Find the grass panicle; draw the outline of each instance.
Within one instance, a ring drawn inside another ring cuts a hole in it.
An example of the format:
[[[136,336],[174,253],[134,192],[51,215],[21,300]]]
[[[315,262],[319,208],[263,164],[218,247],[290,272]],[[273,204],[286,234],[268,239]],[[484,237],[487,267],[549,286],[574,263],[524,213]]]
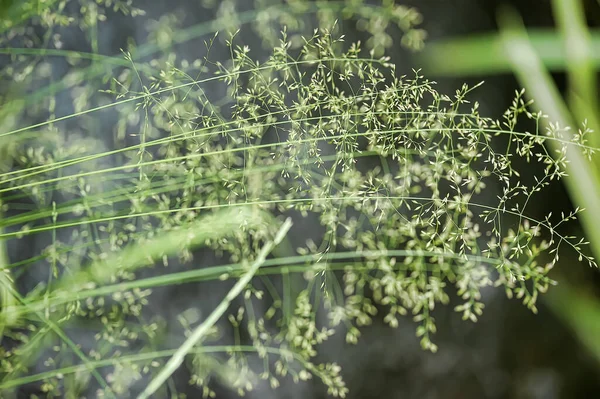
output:
[[[583,239],[561,234],[561,228],[584,210],[537,220],[527,215],[533,201],[554,181],[564,178],[569,148],[576,148],[590,164],[597,148],[588,145],[589,129],[574,134],[534,109],[521,90],[499,119],[481,116],[478,103],[468,100],[473,87],[465,85],[449,95],[436,91],[436,84],[417,71],[401,77],[385,51],[392,44],[387,25],[400,27],[404,45],[418,50],[424,38],[417,11],[385,1],[378,8],[359,1],[318,3],[290,0],[285,7],[267,2],[253,14],[235,11],[236,2],[223,1],[217,19],[196,29],[174,31],[166,20],[156,22],[150,44],[125,50],[120,58],[99,56],[96,44],[90,54],[6,47],[16,62],[4,68],[2,74],[19,74],[32,85],[35,72],[51,67],[29,58],[54,56],[89,65],[54,83],[37,106],[27,106],[39,93],[20,99],[11,110],[20,116],[0,114],[0,181],[0,270],[1,310],[0,391],[11,392],[26,384],[35,384],[50,397],[79,397],[95,380],[98,397],[126,397],[136,391],[140,398],[176,391],[171,375],[184,363],[190,371],[190,384],[197,385],[205,397],[215,397],[214,378],[242,395],[263,383],[275,389],[286,377],[298,382],[318,378],[335,398],[349,394],[338,363],[319,357],[319,349],[333,334],[344,334],[349,345],[359,341],[362,329],[379,318],[393,329],[406,317],[414,321],[422,349],[437,352],[435,308],[449,303],[452,296],[460,299],[454,309],[464,320],[477,321],[483,311],[482,289],[497,286],[535,312],[538,298],[556,283],[548,276],[564,248],[577,253],[582,262],[595,266]],[[165,318],[152,313],[152,290],[188,283],[212,284],[225,292],[206,318],[195,306],[178,315],[185,340],[170,348]],[[205,40],[205,56],[193,61],[179,58],[170,48],[218,25],[222,32]],[[345,42],[340,26],[353,17],[370,37],[366,44]],[[247,20],[269,52],[249,47],[239,32]],[[43,242],[17,261],[7,256],[4,248],[24,242]],[[70,112],[57,111],[57,90],[69,87],[74,100]],[[97,15],[80,26],[96,41],[99,7],[82,10]],[[110,140],[93,135],[95,122],[116,115],[115,123],[101,129]],[[45,270],[37,284],[24,292],[16,284],[41,270]],[[104,3],[128,14],[143,14],[126,1]],[[48,10],[38,22],[47,28],[63,22]],[[101,93],[84,79],[109,74]],[[92,329],[93,343],[73,340],[79,329]],[[289,22],[299,12],[317,15],[313,20]],[[220,45],[230,59],[213,59],[210,54]],[[46,114],[42,120],[20,127],[18,120]],[[199,261],[208,252],[219,258],[216,266]],[[543,175],[529,173],[531,164],[543,165]],[[311,23],[321,26],[308,35],[299,33]],[[17,65],[30,66],[26,72],[17,72]]]

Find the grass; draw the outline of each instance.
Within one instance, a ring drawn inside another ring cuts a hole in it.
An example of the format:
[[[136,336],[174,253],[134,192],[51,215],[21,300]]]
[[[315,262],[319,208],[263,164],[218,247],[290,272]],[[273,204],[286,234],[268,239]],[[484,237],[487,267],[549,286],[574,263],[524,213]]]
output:
[[[499,10],[498,17],[501,32],[468,39],[454,39],[431,45],[421,59],[431,74],[462,76],[513,72],[522,86],[526,88],[529,98],[534,99],[537,108],[549,116],[548,120],[563,126],[573,126],[570,136],[586,130],[590,132],[588,143],[595,148],[599,144],[600,118],[600,108],[597,96],[598,44],[598,32],[588,27],[583,2],[555,0],[551,3],[556,26],[553,30],[526,30],[518,14],[510,9]],[[588,210],[578,217],[596,258],[600,253],[600,230],[597,223],[600,217],[600,181],[598,156],[591,165],[585,158],[585,150],[572,148],[566,153],[568,177],[563,181],[575,206]],[[592,310],[598,307],[598,300],[592,294],[578,293],[574,286],[582,284],[584,292],[590,289],[583,282],[566,281],[567,277],[563,276],[565,280],[555,291],[556,297],[550,295],[547,303],[574,331],[591,353],[597,354],[597,348],[587,337],[592,336],[600,323],[600,313]],[[569,85],[563,97],[559,91],[549,72],[565,72]],[[449,57],[446,55],[458,52],[464,57]],[[554,153],[560,153],[560,149],[554,148]]]
[[[87,393],[105,397],[160,397],[186,390],[171,377],[184,364],[190,369],[189,381],[206,397],[215,397],[215,379],[241,395],[265,383],[273,389],[290,376],[295,383],[318,377],[331,396],[344,397],[349,393],[336,360],[319,358],[320,349],[333,334],[343,334],[350,345],[377,316],[393,329],[410,314],[423,349],[435,352],[435,308],[461,298],[455,309],[465,320],[476,321],[483,311],[482,288],[497,286],[535,312],[539,296],[556,283],[548,276],[564,246],[579,254],[581,262],[596,266],[582,239],[561,234],[561,226],[583,213],[580,209],[557,218],[534,219],[527,214],[535,198],[554,180],[565,178],[570,153],[581,153],[579,168],[592,163],[597,147],[588,144],[588,130],[575,135],[537,110],[521,91],[499,120],[480,115],[478,104],[468,101],[473,87],[463,86],[450,96],[439,92],[419,71],[401,77],[384,53],[392,38],[383,27],[394,25],[404,33],[402,42],[414,50],[420,48],[425,34],[417,28],[421,16],[415,10],[384,1],[380,8],[358,2],[299,2],[284,7],[264,9],[231,15],[182,31],[159,24],[156,43],[125,50],[120,58],[99,56],[97,44],[79,58],[94,62],[13,102],[0,121],[4,165],[0,165],[0,193],[3,216],[0,220],[1,315],[0,389],[8,395],[31,383],[48,397],[79,397]],[[195,282],[221,295],[204,318],[203,303],[179,311],[180,326],[165,325],[173,309],[153,299],[152,290]],[[33,73],[46,56],[75,58],[74,52],[6,47],[4,51],[31,68],[26,84],[38,83]],[[221,28],[225,32],[207,37],[205,56],[193,61],[178,59],[170,47]],[[364,45],[344,42],[342,27],[352,17],[369,33]],[[314,16],[315,31],[303,26],[285,29],[279,25],[300,13]],[[55,96],[68,87],[75,94],[71,113],[59,114]],[[251,21],[269,52],[254,52],[244,41]],[[28,245],[22,242],[36,242],[44,247],[15,262],[6,249]],[[544,175],[530,176],[522,170],[524,164],[544,164]],[[94,124],[111,114],[117,119],[109,131],[97,130]],[[211,60],[211,51],[222,45],[230,59]],[[178,331],[180,345],[169,348],[168,331]],[[519,120],[530,122],[532,132],[516,130]],[[98,131],[110,139],[113,149],[94,136]],[[109,73],[103,84],[93,85],[100,73]],[[79,28],[95,31],[97,24],[88,22]],[[263,368],[250,367],[252,355]],[[18,124],[35,116],[43,121]],[[218,261],[203,262],[208,253]]]

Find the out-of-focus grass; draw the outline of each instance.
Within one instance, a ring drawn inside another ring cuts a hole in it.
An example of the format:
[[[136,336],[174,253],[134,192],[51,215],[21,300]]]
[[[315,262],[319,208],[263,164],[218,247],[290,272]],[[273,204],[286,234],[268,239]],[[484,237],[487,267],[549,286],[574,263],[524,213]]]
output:
[[[430,44],[418,58],[427,73],[431,75],[461,77],[514,73],[530,98],[534,99],[538,108],[549,116],[548,121],[574,127],[585,120],[585,126],[593,131],[589,140],[592,147],[600,144],[600,108],[598,102],[597,71],[600,67],[600,31],[588,29],[583,2],[579,0],[552,0],[552,7],[557,30],[526,30],[518,14],[513,9],[501,9],[498,15],[500,31],[468,38],[449,39]],[[569,177],[565,179],[566,187],[575,206],[584,207],[588,211],[580,214],[580,220],[597,259],[600,255],[600,158],[596,155],[589,163],[580,149],[574,148],[567,153]],[[576,288],[562,279],[561,286],[548,296],[546,303],[575,333],[578,338],[600,362],[600,300],[590,295],[582,295]],[[568,87],[563,98],[552,79],[549,72],[564,72],[568,79]]]
[[[575,287],[561,281],[561,284],[550,292],[545,297],[546,304],[548,304],[564,323],[570,327],[575,333],[578,338],[587,348],[591,354],[600,359],[600,325],[600,302],[594,297],[579,290]]]
[[[561,126],[576,126],[576,117],[569,112],[568,105],[564,102],[549,73],[544,67],[532,48],[528,39],[527,34],[517,14],[505,9],[498,17],[502,26],[501,37],[507,52],[507,60],[511,63],[513,71],[523,86],[535,101],[534,106],[548,115],[547,123],[557,123]],[[597,223],[600,218],[600,178],[594,164],[588,160],[581,149],[573,148],[568,151],[566,155],[569,163],[564,166],[569,176],[565,178],[565,185],[574,203],[588,211],[580,216],[580,220],[586,231],[588,238],[592,244],[596,258],[600,257],[600,230]],[[550,144],[552,152],[556,155],[557,149],[554,145]]]
[[[508,57],[508,49],[504,46],[502,38],[499,33],[487,33],[482,35],[440,40],[430,44],[420,53],[416,55],[418,62],[423,65],[427,71],[440,76],[486,76],[505,73],[512,73],[513,69]],[[564,71],[568,66],[567,52],[562,45],[563,39],[559,32],[547,29],[533,29],[528,31],[529,40],[533,49],[542,62],[545,68],[552,72]],[[591,47],[591,64],[596,68],[600,67],[600,31],[591,31],[590,35]]]
[[[7,309],[18,304],[17,300],[13,294],[14,288],[14,283],[8,266],[10,263],[7,252],[6,247],[3,242],[0,242],[0,340],[2,339],[5,324],[10,323],[14,323],[15,319],[14,314]],[[11,143],[7,139],[0,142],[0,173],[10,160],[10,156]],[[3,218],[2,203],[0,196],[0,222]],[[0,123],[2,120],[2,114],[0,114]],[[3,233],[1,226],[0,228],[0,234]]]

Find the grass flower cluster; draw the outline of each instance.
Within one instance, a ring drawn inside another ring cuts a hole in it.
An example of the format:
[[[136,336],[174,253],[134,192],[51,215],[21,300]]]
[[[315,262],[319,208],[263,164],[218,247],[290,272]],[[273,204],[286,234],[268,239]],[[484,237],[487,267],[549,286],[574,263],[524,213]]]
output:
[[[339,364],[319,359],[319,349],[333,334],[343,334],[350,345],[360,340],[361,330],[379,317],[392,328],[412,318],[423,349],[436,352],[434,309],[458,297],[455,309],[466,320],[476,321],[483,311],[482,290],[494,285],[535,312],[538,296],[555,283],[548,275],[564,246],[578,252],[581,260],[596,265],[583,249],[584,240],[559,234],[560,225],[574,218],[579,211],[538,221],[528,216],[528,206],[553,180],[562,179],[568,149],[578,145],[591,158],[595,149],[586,145],[587,130],[566,137],[567,126],[540,127],[544,114],[532,112],[521,91],[499,120],[482,116],[466,85],[448,96],[418,72],[402,77],[383,52],[389,46],[387,33],[375,31],[374,12],[361,2],[354,2],[371,39],[365,51],[359,42],[346,44],[335,23],[303,36],[280,30],[274,43],[273,32],[264,29],[262,39],[272,49],[268,57],[259,57],[231,31],[226,40],[230,61],[213,62],[209,54],[219,37],[206,41],[206,57],[191,62],[168,55],[144,62],[125,51],[103,93],[91,92],[79,74],[70,115],[55,116],[56,99],[44,105],[51,117],[28,127],[0,131],[0,194],[3,217],[0,221],[0,305],[0,391],[12,392],[25,385],[35,385],[48,397],[80,397],[92,385],[98,397],[166,397],[166,390],[177,392],[172,374],[184,363],[190,371],[189,383],[198,386],[205,397],[215,397],[214,378],[243,395],[263,381],[275,389],[285,377],[298,381],[319,379],[334,398],[348,395]],[[196,281],[227,288],[208,317],[193,306],[178,315],[184,334],[176,347],[167,347],[165,320],[152,312],[152,289]],[[61,132],[86,125],[87,117],[114,109],[118,116],[111,150],[101,139]],[[423,33],[412,29],[421,17],[396,7],[393,16],[409,19],[405,44],[419,47]],[[6,247],[41,236],[49,238],[16,260],[10,259]],[[34,273],[45,277],[32,287],[16,283]],[[211,252],[221,265],[199,263],[194,257]],[[534,162],[545,166],[541,177],[524,172]],[[111,96],[113,100],[88,108],[90,97]],[[531,133],[516,130],[520,120],[532,127]],[[15,123],[13,115],[4,115],[0,127]],[[312,7],[311,2],[290,1],[291,7]],[[546,148],[547,141],[560,143],[556,154]],[[157,41],[168,47],[174,43],[157,33]],[[78,343],[73,337],[94,337]]]

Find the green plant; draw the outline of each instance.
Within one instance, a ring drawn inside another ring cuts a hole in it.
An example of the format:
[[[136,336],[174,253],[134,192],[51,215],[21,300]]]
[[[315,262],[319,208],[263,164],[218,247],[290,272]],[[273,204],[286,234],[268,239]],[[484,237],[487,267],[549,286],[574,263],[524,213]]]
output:
[[[568,136],[576,136],[583,131],[588,131],[588,143],[595,148],[600,142],[600,107],[597,94],[600,39],[597,30],[588,29],[583,1],[553,0],[552,5],[553,15],[557,25],[557,29],[525,29],[522,19],[514,10],[507,8],[499,10],[498,17],[501,32],[468,39],[454,39],[432,44],[422,55],[421,60],[431,74],[459,76],[489,74],[512,71],[531,98],[536,101],[536,108],[549,116],[546,123],[577,127],[577,132],[571,131]],[[591,244],[591,249],[597,258],[600,253],[600,169],[599,157],[595,156],[591,164],[584,159],[589,155],[583,148],[572,148],[565,152],[567,177],[564,183],[575,206],[587,209],[580,216],[581,225]],[[579,292],[573,287],[582,282],[569,282],[563,272],[561,283],[554,297],[550,296],[548,304],[575,332],[589,349],[599,359],[597,346],[589,337],[595,336],[600,322],[600,303],[591,293]],[[549,72],[565,72],[568,84],[563,98]],[[449,54],[461,54],[461,57],[450,57]],[[550,144],[556,154],[561,152]]]
[[[262,379],[274,388],[288,375],[296,381],[319,378],[334,397],[348,394],[337,363],[318,358],[319,348],[333,334],[342,333],[351,345],[378,314],[391,327],[398,327],[400,316],[411,314],[423,349],[436,352],[434,307],[448,304],[452,294],[462,301],[455,309],[466,320],[476,321],[483,311],[481,289],[497,285],[535,312],[538,296],[555,283],[548,275],[562,246],[569,246],[591,265],[596,263],[580,249],[586,242],[559,234],[559,226],[579,215],[579,209],[557,221],[533,219],[527,215],[529,201],[552,180],[565,176],[566,150],[579,149],[591,159],[596,148],[586,144],[587,130],[571,137],[565,127],[549,124],[520,93],[500,120],[480,116],[478,104],[467,101],[471,88],[465,85],[448,97],[417,71],[410,77],[399,77],[389,58],[379,55],[389,43],[385,33],[372,28],[391,15],[409,38],[405,43],[419,46],[424,34],[413,28],[420,18],[416,12],[384,0],[382,10],[359,2],[325,4],[296,1],[276,17],[284,19],[313,6],[323,26],[307,36],[281,29],[277,44],[270,29],[259,31],[261,40],[270,45],[270,55],[259,60],[231,27],[225,43],[231,60],[213,61],[209,56],[219,37],[206,41],[206,57],[194,61],[180,60],[169,50],[176,40],[168,18],[155,26],[155,45],[124,51],[123,60],[109,60],[119,70],[103,93],[90,92],[80,75],[81,96],[75,99],[73,114],[55,117],[52,96],[42,109],[51,113],[47,121],[0,132],[0,139],[25,137],[12,143],[13,165],[0,172],[0,192],[4,208],[0,237],[5,244],[46,234],[51,239],[43,252],[15,264],[1,256],[3,297],[0,325],[12,349],[0,352],[0,389],[8,391],[24,384],[39,382],[46,395],[79,397],[93,377],[103,396],[120,397],[130,395],[137,380],[151,381],[138,397],[145,398],[167,388],[176,393],[170,375],[185,359],[191,371],[190,381],[212,397],[211,378],[215,376],[243,395]],[[194,281],[224,287],[232,279],[238,280],[203,322],[194,306],[181,314],[180,321],[188,339],[180,347],[164,348],[166,325],[147,311],[152,288]],[[67,122],[112,109],[119,108],[115,131],[116,148],[103,150],[101,141],[60,135]],[[344,42],[333,19],[337,12],[354,13],[370,28],[369,50]],[[11,283],[27,274],[27,268],[40,263],[48,267],[48,280],[23,294]],[[292,244],[293,226],[293,222],[311,221],[317,226],[296,249]],[[192,261],[202,246],[217,254],[223,265],[201,267]],[[545,164],[545,175],[521,180],[518,162]],[[87,346],[73,341],[69,332],[79,328],[91,328],[95,342]],[[93,95],[113,95],[112,102],[86,108]],[[192,264],[187,270],[170,272],[158,264]],[[516,131],[520,119],[532,122],[535,132]],[[150,48],[166,51],[145,62],[139,56],[152,54]],[[250,368],[249,356],[260,358],[262,370]],[[30,375],[27,370],[45,361],[46,369]],[[240,17],[224,11],[223,24]],[[550,254],[551,262],[540,263],[540,256]],[[225,323],[217,323],[232,306]],[[551,239],[538,240],[543,231]],[[551,142],[556,155],[545,148]]]

